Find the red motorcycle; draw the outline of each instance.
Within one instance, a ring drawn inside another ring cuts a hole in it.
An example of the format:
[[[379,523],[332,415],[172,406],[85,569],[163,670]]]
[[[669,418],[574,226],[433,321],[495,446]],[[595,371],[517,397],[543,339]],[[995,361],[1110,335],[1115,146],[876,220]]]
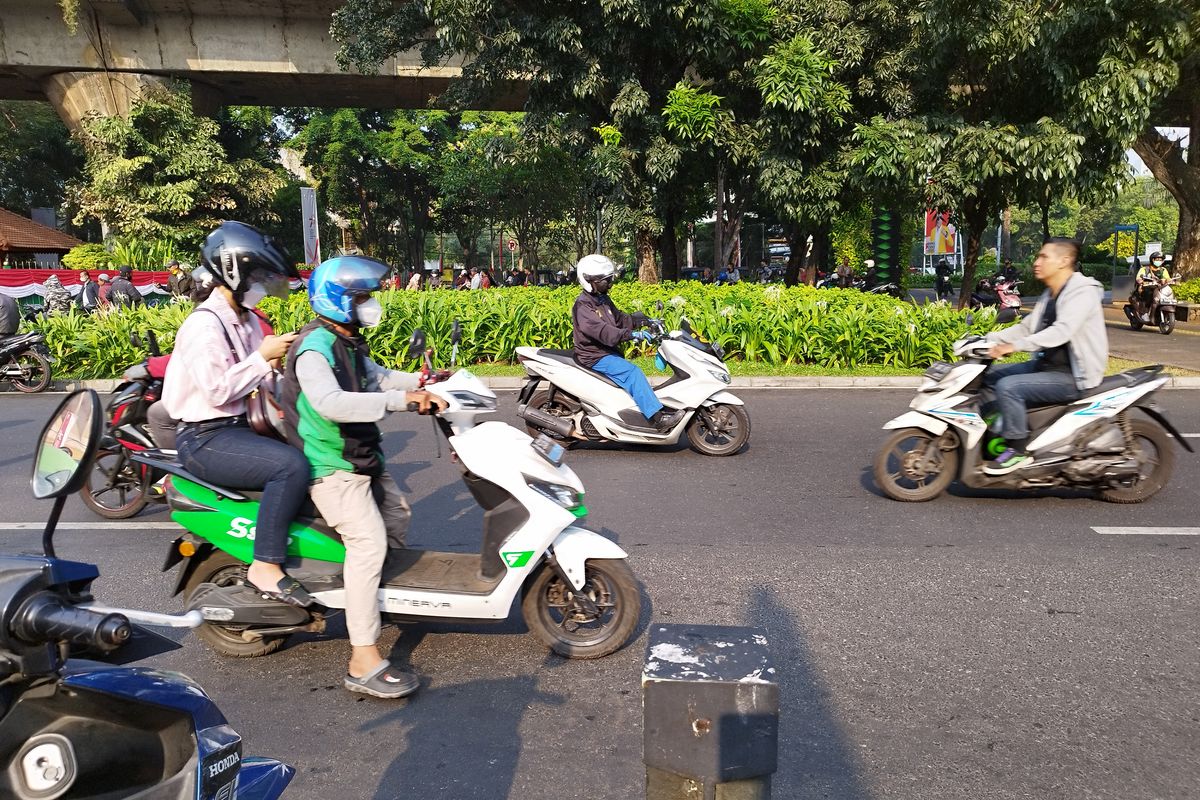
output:
[[[149,467],[131,460],[133,454],[156,448],[147,423],[147,409],[160,399],[168,357],[161,356],[154,332],[147,332],[146,342],[150,357],[124,372],[122,383],[115,389],[106,406],[107,425],[88,477],[79,492],[84,505],[101,516],[112,520],[133,517],[151,502],[165,502],[165,495],[156,488],[156,483],[162,476]],[[136,348],[142,345],[135,333],[131,339]]]

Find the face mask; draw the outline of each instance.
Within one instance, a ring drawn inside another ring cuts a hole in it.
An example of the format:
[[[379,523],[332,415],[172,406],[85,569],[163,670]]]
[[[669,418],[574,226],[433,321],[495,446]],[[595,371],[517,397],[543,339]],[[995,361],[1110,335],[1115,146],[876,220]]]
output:
[[[261,283],[255,282],[250,284],[243,295],[242,304],[245,308],[253,308],[269,294],[266,289]]]
[[[1151,262],[1153,266],[1157,267],[1162,265],[1164,261],[1160,260],[1154,260]]]
[[[377,299],[372,297],[356,306],[356,312],[359,323],[361,326],[370,328],[378,326],[382,320],[383,312],[383,308]]]

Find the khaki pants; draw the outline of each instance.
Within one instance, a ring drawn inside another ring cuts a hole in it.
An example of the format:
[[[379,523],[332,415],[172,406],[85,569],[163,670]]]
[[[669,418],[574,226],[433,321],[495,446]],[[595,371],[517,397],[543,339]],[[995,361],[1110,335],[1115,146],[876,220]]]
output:
[[[382,568],[389,548],[403,547],[411,516],[410,507],[392,478],[386,474],[378,478],[338,470],[310,487],[310,496],[321,515],[342,537],[346,552],[343,574],[347,628],[352,646],[370,646],[377,642],[380,632],[380,617],[377,598]]]

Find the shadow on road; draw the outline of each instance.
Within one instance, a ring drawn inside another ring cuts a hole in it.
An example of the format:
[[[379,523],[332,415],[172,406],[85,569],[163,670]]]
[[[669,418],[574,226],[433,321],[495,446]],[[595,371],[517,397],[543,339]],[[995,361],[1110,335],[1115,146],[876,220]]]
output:
[[[363,725],[361,731],[376,729],[390,730],[411,720],[417,721],[404,731],[404,747],[397,755],[391,747],[381,750],[381,755],[390,759],[381,776],[373,800],[499,800],[513,797],[514,780],[522,749],[521,724],[526,711],[535,705],[562,706],[566,701],[564,696],[538,690],[538,676],[562,663],[558,656],[548,655],[545,663],[531,674],[422,690],[407,701],[398,701],[395,709]],[[391,654],[392,663],[404,664],[423,636],[419,633],[406,631]],[[424,704],[437,709],[437,714],[414,713],[413,707]]]
[[[780,679],[780,754],[778,770],[773,780],[774,796],[800,800],[834,798],[841,800],[871,800],[871,795],[864,784],[861,767],[856,757],[857,746],[847,739],[828,690],[817,673],[813,658],[805,643],[805,632],[795,623],[792,611],[778,601],[776,589],[764,586],[755,590],[751,600],[748,623],[766,630]]]

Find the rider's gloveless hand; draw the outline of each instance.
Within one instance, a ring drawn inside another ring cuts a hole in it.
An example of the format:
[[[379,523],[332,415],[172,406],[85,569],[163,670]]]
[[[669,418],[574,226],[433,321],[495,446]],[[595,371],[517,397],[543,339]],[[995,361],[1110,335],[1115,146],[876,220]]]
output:
[[[278,359],[285,355],[298,334],[293,332],[281,335],[270,335],[266,336],[258,348],[258,352],[269,362],[273,360]]]
[[[435,413],[444,409],[448,406],[445,400],[430,393],[422,390],[416,391],[405,392],[406,406],[416,405],[416,409],[419,414],[423,414]]]

